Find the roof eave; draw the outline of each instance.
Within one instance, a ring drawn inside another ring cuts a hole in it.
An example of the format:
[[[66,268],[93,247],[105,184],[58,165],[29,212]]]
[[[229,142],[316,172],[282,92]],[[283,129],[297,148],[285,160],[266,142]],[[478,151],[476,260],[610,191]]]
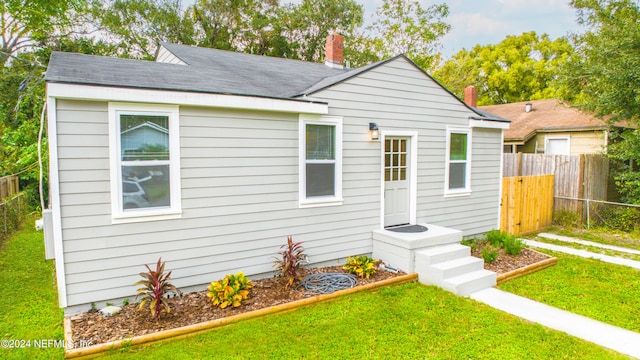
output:
[[[280,98],[240,94],[217,93],[201,91],[183,91],[172,89],[155,89],[118,86],[111,86],[81,83],[62,82],[49,80],[47,84],[47,96],[51,98],[122,102],[136,102],[179,105],[186,106],[219,107],[252,110],[297,113],[322,114],[328,114],[328,103],[315,99],[302,99]]]

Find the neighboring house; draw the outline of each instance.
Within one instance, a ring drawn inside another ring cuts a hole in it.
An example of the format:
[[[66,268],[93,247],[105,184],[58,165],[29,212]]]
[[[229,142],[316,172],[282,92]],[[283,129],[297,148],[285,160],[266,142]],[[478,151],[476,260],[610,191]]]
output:
[[[154,62],[54,52],[46,74],[49,119],[51,219],[60,303],[67,313],[88,309],[90,303],[134,297],[138,273],[161,256],[173,273],[174,283],[185,291],[204,289],[207,283],[237,270],[256,277],[272,275],[274,257],[288,235],[303,242],[310,261],[315,265],[336,264],[349,255],[372,254],[372,233],[390,225],[428,223],[461,230],[468,237],[498,227],[500,195],[502,132],[509,122],[482,114],[463,103],[402,54],[358,69],[342,69],[341,36],[328,36],[326,65],[163,43]],[[149,135],[127,148],[137,131]],[[125,206],[127,196],[138,199],[130,209]]]
[[[481,106],[480,109],[512,121],[509,129],[504,131],[504,153],[538,153],[556,155],[575,155],[589,153],[601,153],[605,152],[609,139],[609,127],[606,121],[569,106],[555,99],[537,100],[499,105]]]

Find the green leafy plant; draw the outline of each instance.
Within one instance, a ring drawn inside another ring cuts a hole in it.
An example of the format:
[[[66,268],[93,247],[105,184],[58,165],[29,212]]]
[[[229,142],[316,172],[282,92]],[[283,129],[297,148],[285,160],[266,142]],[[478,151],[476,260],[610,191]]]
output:
[[[475,252],[476,249],[478,245],[478,241],[475,240],[477,239],[467,238],[469,239],[465,239],[461,240],[461,245],[462,245],[470,247],[472,253]]]
[[[125,306],[129,305],[129,299],[127,299],[129,298],[125,299],[122,301],[122,305]]]
[[[502,231],[496,230],[491,230],[485,234],[487,241],[492,247],[497,248],[503,248],[505,252],[510,255],[518,255],[522,250],[525,246],[524,242],[513,235]],[[485,257],[484,261],[491,262],[493,261],[487,261]],[[483,258],[484,257],[484,248],[483,251]]]
[[[280,252],[281,258],[276,258],[274,265],[280,272],[280,274],[286,281],[286,287],[291,286],[295,281],[300,280],[301,276],[307,262],[303,247],[302,246],[302,242],[293,242],[292,238],[290,235],[287,239],[287,244],[280,247],[282,251]]]
[[[134,284],[143,286],[137,290],[136,300],[140,296],[142,296],[142,300],[139,305],[140,310],[147,304],[149,304],[151,315],[158,321],[163,311],[169,313],[171,306],[166,296],[172,293],[182,294],[174,285],[169,282],[171,271],[164,273],[165,263],[159,258],[154,271],[149,266],[144,264],[148,271],[140,273],[140,276],[144,278]]]
[[[364,255],[360,255],[362,256],[350,257],[347,258],[347,263],[343,267],[343,269],[351,273],[363,278],[368,278],[376,272],[376,260]]]
[[[520,239],[513,235],[508,235],[510,236],[505,237],[503,241],[502,246],[506,254],[513,255],[519,255],[525,246],[524,242]]]
[[[230,305],[233,307],[237,307],[241,305],[243,301],[247,299],[249,294],[249,289],[253,287],[250,280],[245,277],[244,273],[240,272],[236,274],[229,274],[222,280],[212,282],[208,288],[207,296],[212,299],[212,304],[223,309]]]
[[[503,243],[504,238],[508,235],[507,234],[499,230],[489,230],[485,235],[487,240],[493,247],[501,247]]]
[[[497,260],[498,256],[498,250],[488,245],[487,245],[482,249],[482,253],[481,255],[485,262],[487,263],[491,263]]]

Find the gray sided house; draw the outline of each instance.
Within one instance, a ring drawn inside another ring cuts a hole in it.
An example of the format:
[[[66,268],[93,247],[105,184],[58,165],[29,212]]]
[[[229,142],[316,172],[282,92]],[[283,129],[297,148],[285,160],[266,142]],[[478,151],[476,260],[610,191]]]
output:
[[[274,257],[288,235],[303,242],[311,264],[334,265],[351,255],[376,253],[374,237],[388,226],[422,223],[459,230],[460,236],[472,236],[498,227],[503,133],[508,124],[464,104],[403,55],[356,69],[342,68],[340,51],[329,48],[325,65],[171,44],[160,44],[155,62],[53,52],[46,76],[49,118],[51,219],[48,233],[55,258],[60,304],[69,313],[86,310],[90,304],[135,297],[135,283],[144,267],[162,257],[173,274],[173,282],[184,291],[204,289],[208,283],[240,270],[255,278],[272,275]],[[373,141],[371,127],[378,128],[379,138]]]

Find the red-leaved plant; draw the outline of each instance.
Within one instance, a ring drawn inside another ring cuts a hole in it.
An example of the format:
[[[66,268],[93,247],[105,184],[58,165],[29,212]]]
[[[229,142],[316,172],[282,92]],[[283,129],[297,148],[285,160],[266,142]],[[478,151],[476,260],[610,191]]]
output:
[[[139,274],[144,278],[134,284],[143,286],[137,290],[136,300],[139,295],[143,297],[139,307],[141,310],[148,302],[151,314],[157,321],[163,311],[170,312],[170,304],[166,296],[171,293],[181,295],[181,293],[174,285],[169,282],[171,271],[167,273],[164,272],[165,263],[159,258],[154,271],[149,266],[144,264],[148,271]]]
[[[304,268],[307,262],[302,245],[302,242],[293,242],[290,235],[287,240],[287,244],[280,247],[282,251],[278,253],[282,256],[282,259],[276,258],[274,266],[280,271],[282,277],[286,279],[286,287],[291,286],[296,280],[300,280],[301,276],[301,272]]]

